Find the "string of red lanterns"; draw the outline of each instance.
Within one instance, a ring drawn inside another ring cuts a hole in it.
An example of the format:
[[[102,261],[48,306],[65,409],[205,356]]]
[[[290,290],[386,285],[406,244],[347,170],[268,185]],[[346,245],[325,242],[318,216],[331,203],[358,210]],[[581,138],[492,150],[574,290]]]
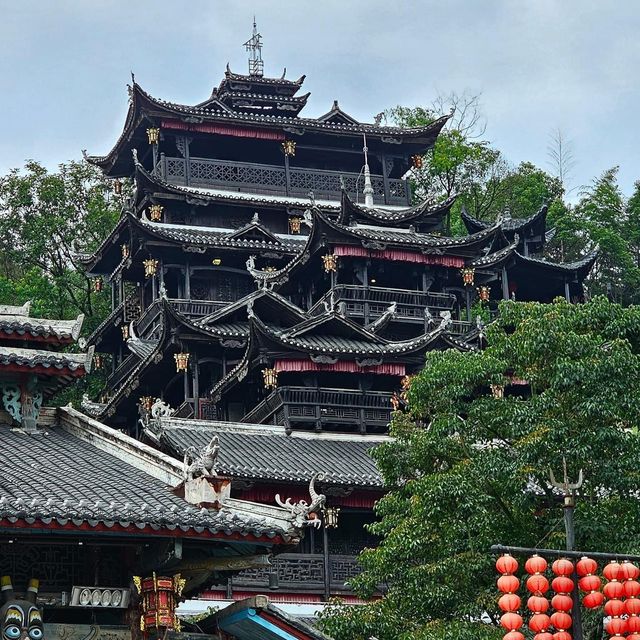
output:
[[[598,575],[598,563],[589,557],[583,557],[575,564],[566,558],[559,558],[552,563],[551,570],[554,575],[551,584],[544,574],[549,567],[546,559],[534,553],[525,563],[524,568],[528,575],[525,586],[530,593],[526,606],[530,614],[528,627],[534,634],[534,640],[573,640],[570,631],[573,622],[571,612],[574,605],[573,591],[578,591],[572,575],[576,574],[578,578],[577,588],[583,593],[582,604],[586,609],[596,609],[604,604],[604,614],[609,618],[605,623],[605,629],[611,640],[640,640],[640,568],[628,561],[620,562],[612,561],[605,566],[602,572],[607,581],[601,592],[602,580]],[[520,630],[525,622],[519,612],[522,603],[519,595],[520,581],[516,574],[519,566],[518,561],[509,554],[498,557],[496,568],[500,574],[496,585],[502,594],[498,602],[502,615],[499,621],[506,632],[502,640],[524,640],[524,635]],[[550,586],[554,593],[551,602],[545,596]],[[548,615],[550,603],[553,609],[553,613]]]
[[[501,626],[508,632],[504,635],[503,640],[524,640],[524,635],[518,630],[523,626],[524,622],[522,616],[517,613],[521,605],[521,598],[515,593],[520,586],[520,580],[514,575],[518,568],[518,564],[517,560],[507,553],[499,558],[496,563],[496,568],[501,575],[497,581],[498,588],[503,594],[499,599],[498,604],[503,613],[500,619]]]

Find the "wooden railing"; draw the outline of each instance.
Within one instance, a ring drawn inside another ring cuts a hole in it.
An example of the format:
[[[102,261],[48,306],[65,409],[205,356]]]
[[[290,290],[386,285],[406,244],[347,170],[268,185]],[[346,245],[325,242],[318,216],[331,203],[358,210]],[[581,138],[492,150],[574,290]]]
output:
[[[242,422],[255,423],[269,423],[282,424],[286,427],[296,424],[312,424],[316,430],[321,430],[324,425],[331,424],[353,425],[363,433],[370,427],[385,428],[390,420],[392,408],[391,401],[392,394],[386,392],[337,389],[317,389],[302,387],[279,387],[243,417]]]
[[[111,375],[107,378],[105,387],[110,390],[116,390],[120,384],[122,382],[126,379],[140,361],[139,357],[133,353],[129,353]]]
[[[266,568],[246,570],[233,577],[233,587],[240,590],[245,589],[256,590],[273,589],[292,590],[322,594],[325,590],[326,577],[324,558],[323,554],[313,554],[294,553],[275,556],[272,561],[272,567]],[[351,591],[346,583],[361,572],[355,556],[347,555],[329,555],[329,563],[328,589],[331,594],[349,593]],[[272,577],[270,582],[270,573]]]
[[[227,190],[262,194],[285,195],[307,197],[311,190],[317,198],[339,199],[343,185],[347,192],[354,198],[358,196],[362,199],[364,180],[362,174],[295,167],[289,167],[200,158],[190,158],[168,157],[162,154],[155,171],[162,179],[174,184],[198,187],[220,187]],[[410,205],[411,200],[410,186],[407,180],[385,178],[379,175],[371,175],[374,194],[374,203],[381,204]]]
[[[456,301],[455,295],[433,292],[426,292],[378,287],[367,287],[356,285],[338,285],[314,304],[310,311],[310,315],[319,315],[325,311],[325,305],[333,294],[334,305],[344,304],[344,311],[347,316],[362,318],[367,322],[372,322],[384,314],[392,303],[397,302],[396,318],[410,322],[425,322],[425,309],[429,309],[433,316],[437,316],[441,310],[452,310]]]
[[[199,317],[208,315],[231,304],[230,302],[213,301],[209,300],[181,299],[170,299],[172,306],[180,313],[188,317]]]

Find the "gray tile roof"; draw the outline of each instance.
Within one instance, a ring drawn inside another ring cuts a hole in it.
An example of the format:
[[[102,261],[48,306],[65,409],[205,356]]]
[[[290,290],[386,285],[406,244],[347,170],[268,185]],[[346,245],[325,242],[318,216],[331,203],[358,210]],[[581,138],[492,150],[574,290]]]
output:
[[[279,526],[277,520],[262,517],[260,504],[256,506],[255,516],[251,514],[251,504],[233,500],[230,506],[224,505],[219,511],[203,509],[193,506],[172,493],[166,482],[128,461],[144,460],[149,448],[103,425],[82,437],[71,431],[83,432],[83,427],[78,425],[79,411],[70,416],[72,429],[56,425],[47,432],[30,435],[0,425],[0,517],[14,523],[18,520],[48,524],[55,521],[61,525],[94,527],[101,525],[117,529],[134,525],[139,529],[149,527],[154,530],[187,531],[264,536],[271,538],[280,535],[288,539],[292,533],[291,528]],[[108,441],[109,453],[96,443],[102,439]],[[167,471],[170,476],[180,464],[174,460],[174,468]],[[285,511],[266,507],[275,512]]]
[[[336,436],[294,433],[286,436],[284,427],[265,425],[253,425],[172,418],[162,418],[150,427],[150,435],[160,441],[173,455],[180,456],[191,446],[201,450],[210,442],[213,435],[218,435],[220,446],[218,468],[221,473],[240,478],[307,483],[317,472],[326,474],[323,482],[334,485],[346,485],[373,488],[382,488],[382,478],[370,454],[370,448],[389,438],[364,436]]]
[[[83,366],[86,372],[90,371],[93,351],[79,354],[12,347],[0,346],[0,365],[4,365],[15,364],[32,368],[38,366],[60,370],[66,368],[75,371]]]
[[[304,245],[307,239],[303,236],[296,236],[278,237],[275,242],[267,239],[253,239],[241,237],[234,237],[239,231],[235,229],[224,229],[166,223],[152,222],[143,218],[137,222],[155,235],[174,241],[185,243],[219,247],[282,250],[297,253]]]
[[[58,339],[75,340],[79,337],[84,318],[83,313],[74,320],[62,320],[46,319],[29,317],[28,313],[23,313],[26,307],[0,307],[0,331],[13,336],[17,339],[21,339],[28,334],[34,337],[54,337]],[[17,314],[14,310],[19,310]]]

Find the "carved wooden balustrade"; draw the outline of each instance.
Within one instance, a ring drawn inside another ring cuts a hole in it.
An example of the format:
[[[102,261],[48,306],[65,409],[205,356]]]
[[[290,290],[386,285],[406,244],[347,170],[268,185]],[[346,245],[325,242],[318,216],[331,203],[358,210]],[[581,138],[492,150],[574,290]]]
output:
[[[374,321],[385,313],[393,302],[397,303],[396,314],[396,319],[401,321],[421,323],[425,323],[425,309],[429,309],[436,322],[440,321],[438,315],[441,310],[452,310],[456,302],[454,294],[449,294],[377,287],[367,287],[356,285],[337,285],[314,304],[310,311],[310,315],[319,315],[325,312],[325,304],[329,302],[332,295],[335,306],[343,304],[344,312],[348,317],[363,318],[366,323]]]
[[[390,420],[392,408],[391,401],[392,394],[387,392],[334,389],[327,388],[319,389],[301,387],[283,386],[276,389],[252,410],[243,417],[242,422],[255,423],[270,423],[284,425],[287,429],[293,425],[310,425],[319,431],[326,425],[342,425],[355,427],[364,433],[369,428],[385,428]]]
[[[263,590],[275,587],[284,591],[294,590],[300,592],[309,592],[323,594],[326,580],[324,558],[322,554],[311,554],[295,553],[293,554],[282,554],[273,558],[271,568],[266,568],[246,570],[233,577],[232,585],[236,589]],[[329,555],[329,568],[328,585],[330,594],[339,594],[352,593],[346,583],[361,571],[354,555]],[[269,574],[277,574],[277,581],[269,580]]]
[[[355,198],[359,195],[361,200],[364,186],[364,180],[361,174],[294,167],[282,167],[270,165],[201,158],[189,158],[169,157],[162,154],[154,172],[169,183],[196,187],[215,188],[250,193],[307,197],[311,190],[317,198],[339,199],[343,185],[349,194]],[[378,175],[371,175],[375,204],[382,204],[408,206],[411,201],[409,181],[389,178]]]

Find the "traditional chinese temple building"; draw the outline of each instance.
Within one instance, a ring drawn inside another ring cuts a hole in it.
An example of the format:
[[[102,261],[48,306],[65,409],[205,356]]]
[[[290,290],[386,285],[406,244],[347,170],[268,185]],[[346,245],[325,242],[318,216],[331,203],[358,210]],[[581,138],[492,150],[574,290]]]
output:
[[[502,299],[550,301],[557,296],[582,301],[582,283],[596,256],[571,264],[556,264],[544,258],[547,207],[543,202],[535,215],[521,219],[504,215],[492,224],[463,215],[468,235],[448,238],[444,222],[455,200],[414,202],[409,178],[448,121],[446,115],[423,127],[404,128],[359,122],[335,103],[320,117],[300,115],[310,94],[300,95],[304,80],[264,76],[257,41],[251,47],[251,74],[227,72],[208,98],[193,106],[156,99],[134,80],[129,88],[129,109],[121,135],[108,155],[86,157],[114,181],[114,190],[121,194],[123,178],[133,182],[132,196],[123,200],[122,216],[112,233],[84,263],[89,274],[112,288],[112,313],[88,339],[109,375],[102,397],[84,403],[84,411],[173,456],[180,456],[218,436],[220,470],[232,479],[234,497],[272,505],[278,493],[301,499],[314,475],[327,499],[324,530],[311,532],[297,549],[277,557],[274,567],[249,570],[205,592],[211,598],[246,597],[271,588],[273,599],[323,600],[334,594],[349,595],[347,581],[356,571],[355,556],[371,540],[364,527],[372,518],[372,506],[382,491],[382,481],[367,451],[383,440],[403,382],[422,368],[426,351],[437,349],[475,350],[482,344],[483,328],[471,308],[479,304],[492,313]],[[171,407],[171,412],[161,416],[151,414],[156,397]]]

